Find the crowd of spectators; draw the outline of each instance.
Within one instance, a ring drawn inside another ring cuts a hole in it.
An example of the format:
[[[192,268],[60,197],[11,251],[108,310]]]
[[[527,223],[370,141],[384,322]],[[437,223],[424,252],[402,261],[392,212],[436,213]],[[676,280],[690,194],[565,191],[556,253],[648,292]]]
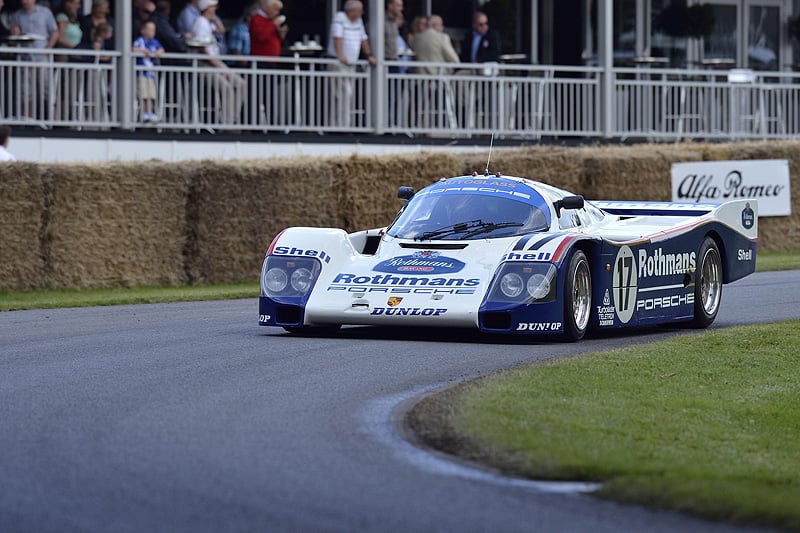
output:
[[[20,0],[21,8],[0,18],[0,37],[6,35],[29,34],[45,37],[30,44],[34,48],[93,49],[114,50],[113,33],[114,21],[110,14],[110,0],[93,0],[89,13],[82,14],[82,0]],[[222,20],[216,14],[209,20],[218,55],[279,56],[286,47],[285,42],[289,27],[281,12],[284,6],[280,0],[252,0],[228,31]],[[150,20],[155,26],[155,36],[167,53],[187,52],[187,40],[195,39],[194,24],[201,15],[199,0],[188,0],[173,20],[171,10],[172,2],[168,0],[132,0],[132,34],[138,38],[142,24]],[[403,15],[403,0],[385,0],[384,59],[394,61],[418,53],[413,38],[429,29],[433,20],[439,35],[435,40],[444,44],[443,21],[439,15],[417,16],[407,22]],[[497,61],[500,51],[500,38],[496,31],[488,28],[488,19],[483,12],[475,12],[471,31],[460,41],[459,59],[463,62]],[[347,57],[343,64],[351,64],[360,57],[369,58],[362,48],[361,41],[368,41],[365,31],[358,34],[356,52],[361,55],[352,56],[352,48],[341,53],[332,47],[341,28],[362,32],[364,25],[360,15],[352,18],[361,22],[354,27],[344,19],[358,7],[363,15],[363,3],[358,0],[344,0],[342,9],[331,20],[327,56],[336,58]],[[433,55],[447,61],[453,60],[448,52]],[[102,47],[97,42],[97,34],[104,35]],[[428,62],[431,54],[421,52]],[[0,0],[1,11],[5,0]],[[423,49],[430,48],[427,41]],[[95,31],[102,25],[101,32]]]
[[[154,105],[156,99],[153,66],[163,53],[195,52],[209,56],[199,64],[216,67],[205,78],[207,83],[223,94],[223,114],[227,122],[236,123],[240,116],[246,85],[243,78],[228,67],[247,66],[247,61],[222,61],[218,56],[275,57],[281,55],[289,28],[281,12],[284,6],[280,0],[256,0],[245,8],[229,32],[217,14],[218,0],[188,0],[172,22],[170,0],[132,0],[133,50],[137,58],[137,93],[141,121],[157,121]],[[385,0],[384,60],[414,59],[421,62],[450,63],[476,63],[497,61],[500,54],[500,35],[489,27],[487,15],[479,10],[473,14],[472,27],[460,42],[458,54],[440,15],[416,16],[407,24],[405,20],[403,0]],[[32,0],[20,0],[21,8],[6,18],[6,26],[0,18],[0,34],[45,36],[31,43],[30,48],[113,50],[113,23],[109,0],[93,0],[89,14],[81,15],[81,0],[50,0],[49,4]],[[344,0],[342,9],[333,16],[329,27],[327,47],[323,49],[323,56],[339,60],[329,65],[331,71],[354,72],[358,59],[365,58],[372,67],[376,64],[363,19],[364,5],[361,0]],[[347,107],[353,96],[353,86],[345,77],[338,85],[335,123],[347,126],[350,114]],[[412,72],[431,75],[447,73],[451,70],[426,66],[413,67],[410,62],[408,66],[390,66],[390,72]],[[95,56],[65,53],[53,56],[56,61],[95,61]],[[31,53],[27,58],[44,62],[48,55]],[[274,68],[277,62],[259,61],[259,68]],[[39,79],[43,91],[47,81]]]

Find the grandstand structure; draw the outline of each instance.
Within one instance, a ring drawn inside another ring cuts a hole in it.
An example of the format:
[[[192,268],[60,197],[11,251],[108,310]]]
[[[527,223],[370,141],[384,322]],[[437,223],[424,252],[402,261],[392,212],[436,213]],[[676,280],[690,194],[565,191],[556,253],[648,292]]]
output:
[[[693,43],[687,39],[679,59],[660,42],[646,17],[657,2],[597,0],[594,10],[585,8],[586,31],[598,34],[585,40],[583,65],[555,65],[541,61],[553,55],[554,41],[532,35],[521,53],[504,54],[499,62],[461,65],[379,60],[375,67],[361,60],[353,73],[328,69],[336,60],[325,56],[323,43],[290,43],[284,56],[273,59],[267,69],[256,57],[222,56],[231,65],[224,73],[242,78],[244,90],[233,95],[214,82],[216,69],[207,63],[199,47],[184,54],[166,54],[154,68],[140,66],[126,42],[132,42],[129,6],[118,0],[117,51],[73,51],[73,61],[62,61],[63,50],[31,50],[23,43],[5,42],[0,48],[0,122],[25,130],[25,135],[57,136],[66,131],[91,133],[95,138],[122,132],[158,136],[246,134],[326,136],[331,135],[403,136],[413,139],[442,139],[463,142],[487,136],[523,142],[551,139],[676,141],[686,139],[720,140],[790,138],[800,135],[800,75],[791,68],[793,46],[785,28],[793,10],[793,0],[718,0],[720,17],[733,9],[739,34],[756,31],[738,26],[779,18],[778,34],[772,35],[761,27],[760,49],[742,37],[735,46],[714,46],[713,35]],[[138,97],[136,79],[146,71],[154,73],[158,90],[155,105],[156,121],[143,116],[144,102]],[[552,17],[553,0],[534,0],[530,10],[532,28],[543,28]],[[369,34],[383,35],[383,0],[369,0]],[[617,17],[620,4],[633,5],[634,37],[630,37]],[[437,74],[418,74],[414,66],[433,66]],[[383,42],[372,40],[376,57],[383,58]],[[233,97],[236,114],[225,113]],[[338,2],[330,1],[329,12],[335,10]],[[670,57],[652,55],[667,50]]]

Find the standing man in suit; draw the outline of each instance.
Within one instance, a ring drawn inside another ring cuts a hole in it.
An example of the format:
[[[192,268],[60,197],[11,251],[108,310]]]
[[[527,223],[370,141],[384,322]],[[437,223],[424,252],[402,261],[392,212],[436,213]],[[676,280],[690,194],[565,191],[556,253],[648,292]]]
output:
[[[493,116],[497,118],[496,100],[490,78],[496,75],[496,69],[488,67],[473,71],[469,69],[460,72],[473,75],[478,74],[486,77],[486,82],[470,82],[468,95],[462,103],[463,122],[468,128],[475,127],[490,127]],[[487,15],[481,11],[475,11],[472,20],[472,30],[467,32],[461,43],[460,58],[463,63],[498,63],[501,52],[499,32],[489,28]]]
[[[488,19],[487,15],[481,11],[476,11],[473,15],[471,31],[467,32],[461,43],[460,56],[461,61],[465,63],[474,63],[497,62],[501,53],[500,36],[497,31],[489,28]]]
[[[454,49],[449,37],[444,31],[444,24],[441,16],[434,14],[429,17],[427,29],[415,35],[414,41],[412,43],[415,54],[415,60],[425,62],[437,62],[441,63],[445,62],[458,63],[459,58]],[[425,74],[437,75],[442,73],[441,69],[429,66],[423,67],[416,67],[415,72]],[[451,73],[447,70],[445,73]]]

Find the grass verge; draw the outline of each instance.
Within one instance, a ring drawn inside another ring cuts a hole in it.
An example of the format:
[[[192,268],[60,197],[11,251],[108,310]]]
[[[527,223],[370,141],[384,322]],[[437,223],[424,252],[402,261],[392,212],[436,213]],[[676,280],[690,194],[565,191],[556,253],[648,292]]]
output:
[[[541,479],[602,481],[603,487],[596,495],[608,499],[685,512],[716,520],[800,530],[800,445],[800,426],[797,422],[800,411],[800,319],[776,324],[740,327],[684,335],[666,341],[521,368],[481,379],[424,399],[409,414],[408,423],[423,441],[437,448],[496,468],[508,474]]]
[[[205,286],[157,287],[141,287],[118,289],[61,289],[26,291],[0,291],[0,311],[72,307],[172,302],[181,301],[200,301],[243,298],[257,298],[259,294],[258,282]]]

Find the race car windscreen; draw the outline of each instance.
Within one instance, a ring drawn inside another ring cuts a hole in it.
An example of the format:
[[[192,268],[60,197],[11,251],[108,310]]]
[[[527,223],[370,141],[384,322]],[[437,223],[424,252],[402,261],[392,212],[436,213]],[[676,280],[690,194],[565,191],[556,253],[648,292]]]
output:
[[[447,180],[447,186],[434,185],[417,193],[388,230],[388,235],[399,238],[422,240],[464,240],[507,237],[548,230],[550,224],[548,211],[543,199],[532,189],[526,186],[516,188],[510,193],[499,188],[483,187],[454,187],[456,179]]]

